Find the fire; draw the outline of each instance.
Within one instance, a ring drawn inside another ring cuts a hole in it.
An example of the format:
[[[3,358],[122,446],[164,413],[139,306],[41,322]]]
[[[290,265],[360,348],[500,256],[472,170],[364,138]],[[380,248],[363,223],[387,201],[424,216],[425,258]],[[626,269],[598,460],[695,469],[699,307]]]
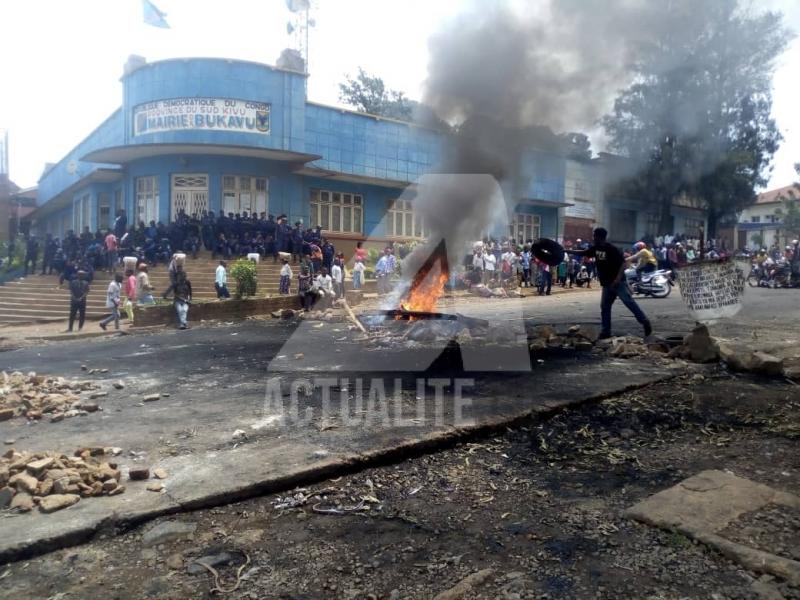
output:
[[[405,311],[420,312],[432,312],[444,291],[444,287],[449,277],[449,271],[446,248],[443,239],[434,250],[415,275],[407,296],[400,304],[400,309]]]
[[[440,271],[437,276],[429,273],[418,281],[416,278],[405,300],[399,305],[402,310],[418,312],[432,312],[435,308],[438,300],[442,295],[444,291],[444,287],[448,279],[448,273]]]

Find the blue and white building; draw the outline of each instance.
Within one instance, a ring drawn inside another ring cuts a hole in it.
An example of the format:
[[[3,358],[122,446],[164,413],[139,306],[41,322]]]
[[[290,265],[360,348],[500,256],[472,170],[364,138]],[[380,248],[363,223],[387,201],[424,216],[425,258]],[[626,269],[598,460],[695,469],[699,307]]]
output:
[[[68,230],[105,229],[112,225],[117,209],[126,209],[130,224],[153,220],[167,223],[182,209],[190,214],[205,211],[286,214],[290,221],[321,226],[333,240],[403,240],[421,237],[424,230],[411,202],[397,200],[403,190],[436,165],[448,140],[446,134],[413,124],[314,103],[306,98],[306,76],[303,72],[246,61],[211,58],[173,59],[149,63],[140,57],[131,57],[124,69],[121,106],[57,163],[49,166],[39,181],[34,230],[61,236]],[[558,211],[568,205],[564,200],[566,161],[563,157],[532,151],[523,158],[530,183],[523,197],[511,199],[509,217],[514,237],[557,237],[563,232]]]

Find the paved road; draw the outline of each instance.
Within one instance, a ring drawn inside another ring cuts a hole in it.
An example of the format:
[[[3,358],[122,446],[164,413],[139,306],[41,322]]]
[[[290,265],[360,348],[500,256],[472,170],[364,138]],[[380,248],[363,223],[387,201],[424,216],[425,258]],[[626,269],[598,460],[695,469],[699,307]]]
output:
[[[67,451],[86,445],[118,446],[125,449],[123,468],[136,462],[163,466],[170,474],[165,495],[151,494],[133,483],[123,496],[87,500],[60,514],[58,520],[36,515],[7,527],[0,548],[0,561],[22,549],[38,552],[68,540],[73,543],[108,520],[143,519],[162,513],[292,486],[311,474],[321,477],[385,455],[450,437],[470,427],[484,427],[650,381],[667,370],[644,361],[620,361],[584,353],[550,354],[527,361],[524,369],[491,373],[493,366],[510,364],[504,355],[514,344],[478,344],[478,357],[486,371],[463,373],[451,349],[429,371],[424,346],[405,343],[378,346],[367,344],[344,323],[249,321],[200,327],[182,332],[175,331],[46,344],[0,354],[0,368],[86,378],[81,365],[110,371],[104,375],[88,376],[109,391],[100,413],[55,423],[28,424],[19,419],[0,423],[0,440],[14,439],[16,448]],[[449,309],[519,327],[523,318],[549,324],[599,323],[599,292],[579,292],[555,296],[491,301],[468,298]],[[760,343],[797,346],[799,293],[789,290],[754,290],[739,318],[715,326],[715,334],[750,339],[755,331]],[[669,299],[641,301],[658,332],[683,334],[692,324],[677,294]],[[454,394],[456,377],[474,380],[468,387],[468,425],[456,420],[459,407]],[[616,334],[638,334],[641,329],[622,306],[614,308]],[[312,378],[332,379],[327,398],[323,387],[315,387],[310,395],[292,393],[294,383]],[[430,378],[416,388],[420,377],[447,378],[443,402],[436,399]],[[142,403],[143,395],[155,392],[170,394],[156,402]],[[359,376],[365,380],[361,406],[353,389]],[[295,399],[299,419],[284,426],[293,406]],[[125,390],[113,390],[111,382],[125,380]],[[411,364],[414,368],[397,371],[397,364]],[[376,381],[386,385],[385,391],[373,386]],[[233,439],[236,429],[247,436]],[[389,417],[388,425],[373,417]]]
[[[797,338],[800,327],[800,289],[773,290],[761,288],[746,288],[742,310],[732,319],[722,320],[710,326],[712,334],[726,338],[752,340],[754,331],[764,345]],[[525,318],[543,322],[564,325],[579,323],[590,323],[600,326],[600,291],[594,288],[590,291],[581,290],[547,297],[492,301],[471,299],[443,309],[486,318],[515,318],[521,315]],[[656,333],[663,335],[685,333],[695,324],[680,295],[678,288],[674,288],[670,296],[665,299],[637,297],[637,301],[653,323]],[[627,309],[617,300],[612,311],[613,330],[616,335],[641,335],[641,329]]]

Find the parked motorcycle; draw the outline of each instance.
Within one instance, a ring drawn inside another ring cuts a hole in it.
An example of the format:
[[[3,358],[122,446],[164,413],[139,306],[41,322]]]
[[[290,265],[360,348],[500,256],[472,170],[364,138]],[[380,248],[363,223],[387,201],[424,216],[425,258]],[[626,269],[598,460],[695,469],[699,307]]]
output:
[[[757,263],[754,262],[748,275],[747,280],[749,287],[768,287],[768,276],[764,268]]]
[[[673,284],[670,279],[671,274],[671,270],[658,270],[648,273],[642,273],[640,280],[636,268],[630,268],[625,270],[625,274],[626,280],[634,294],[640,294],[657,298],[665,298],[670,295]]]

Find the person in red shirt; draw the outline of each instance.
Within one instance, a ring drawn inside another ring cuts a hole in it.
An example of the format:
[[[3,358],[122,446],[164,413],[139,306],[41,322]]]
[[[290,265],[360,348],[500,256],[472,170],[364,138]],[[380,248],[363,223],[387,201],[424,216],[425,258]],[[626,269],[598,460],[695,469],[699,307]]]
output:
[[[359,261],[360,259],[363,263],[367,258],[367,251],[363,247],[363,241],[357,242],[354,257],[354,261]]]
[[[136,292],[137,286],[136,277],[132,270],[126,270],[125,277],[124,292],[127,297],[127,299],[124,304],[124,309],[130,322],[133,322],[133,304],[136,299]]]
[[[113,272],[118,262],[118,240],[113,232],[109,231],[105,238],[104,242],[107,255],[107,270],[109,273]]]

